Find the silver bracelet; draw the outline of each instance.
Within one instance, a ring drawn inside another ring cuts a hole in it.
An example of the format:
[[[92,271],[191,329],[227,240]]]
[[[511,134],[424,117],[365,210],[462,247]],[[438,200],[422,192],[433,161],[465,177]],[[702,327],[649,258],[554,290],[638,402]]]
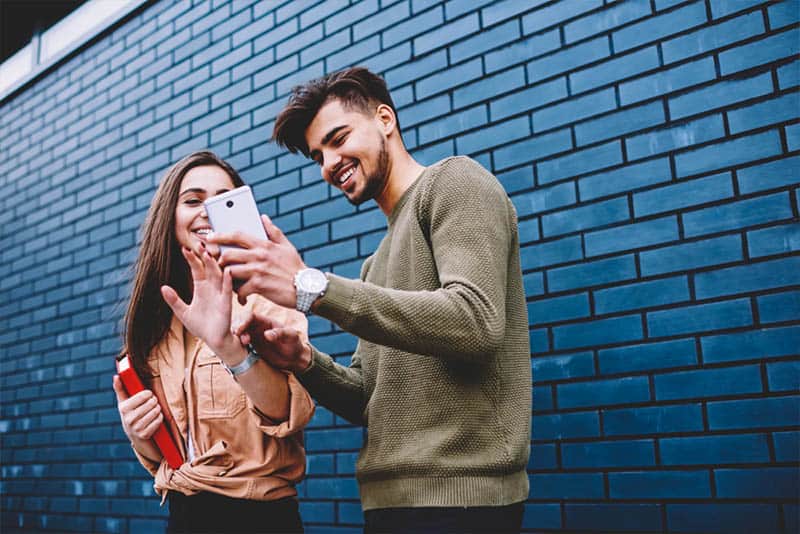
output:
[[[246,358],[240,363],[234,366],[229,366],[220,358],[222,364],[234,378],[239,375],[244,373],[250,369],[255,363],[261,359],[260,357],[251,344],[247,345],[248,352]]]

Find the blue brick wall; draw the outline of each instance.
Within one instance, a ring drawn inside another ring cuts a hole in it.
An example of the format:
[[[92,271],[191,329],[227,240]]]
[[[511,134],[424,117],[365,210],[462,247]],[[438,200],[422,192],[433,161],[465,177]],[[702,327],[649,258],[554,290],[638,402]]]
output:
[[[147,532],[163,528],[165,514],[123,438],[111,389],[112,357],[119,345],[119,304],[126,297],[127,269],[136,253],[137,231],[163,169],[191,150],[210,147],[235,165],[254,189],[260,205],[301,249],[307,263],[351,277],[382,237],[386,220],[372,204],[354,208],[320,180],[315,166],[266,142],[292,85],[351,64],[364,64],[385,75],[397,103],[406,144],[425,165],[452,154],[470,154],[497,174],[520,217],[521,258],[530,315],[534,404],[530,495],[523,524],[525,531],[792,532],[798,528],[798,439],[800,428],[800,91],[800,2],[796,0],[429,0],[154,0],[0,103],[0,225],[3,247],[0,257],[0,488],[3,530]],[[320,406],[306,433],[309,477],[298,487],[308,532],[359,532],[363,522],[353,470],[364,433]],[[321,319],[310,320],[312,340],[346,365],[356,340]]]

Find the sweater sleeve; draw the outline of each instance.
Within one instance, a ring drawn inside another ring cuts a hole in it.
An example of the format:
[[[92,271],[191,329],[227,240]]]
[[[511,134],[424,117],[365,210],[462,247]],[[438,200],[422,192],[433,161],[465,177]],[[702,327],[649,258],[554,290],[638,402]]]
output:
[[[426,180],[417,212],[419,223],[427,232],[439,279],[439,288],[432,291],[407,291],[383,288],[366,282],[331,275],[328,290],[320,302],[317,312],[363,340],[418,354],[477,361],[500,346],[504,338],[506,286],[509,252],[517,243],[515,215],[503,188],[490,173],[468,158],[455,158],[443,164],[437,175]]]
[[[312,346],[312,363],[306,371],[298,375],[298,379],[315,398],[323,405],[353,424],[364,425],[363,411],[364,401],[363,380],[358,352],[353,355],[350,366],[346,367],[335,362],[332,357],[318,350]]]

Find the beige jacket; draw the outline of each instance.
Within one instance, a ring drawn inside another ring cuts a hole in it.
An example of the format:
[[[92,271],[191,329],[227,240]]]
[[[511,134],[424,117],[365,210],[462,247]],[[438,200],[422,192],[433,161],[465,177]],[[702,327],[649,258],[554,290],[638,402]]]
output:
[[[186,351],[183,326],[174,316],[170,329],[164,340],[152,351],[149,362],[154,375],[152,387],[161,404],[172,434],[186,462],[177,470],[173,470],[163,458],[160,463],[153,462],[133,449],[139,461],[155,478],[154,488],[164,499],[169,489],[189,495],[202,491],[212,492],[235,498],[268,501],[296,495],[295,485],[303,478],[305,471],[305,455],[302,430],[314,413],[314,405],[308,393],[291,373],[286,373],[291,397],[289,419],[281,422],[272,421],[257,410],[238,384],[222,365],[220,361],[202,341]],[[280,307],[258,297],[250,297],[247,307],[256,305],[275,319],[307,332],[306,318],[298,312]],[[187,451],[187,440],[190,435],[196,457],[190,463]],[[245,309],[234,300],[234,318]]]

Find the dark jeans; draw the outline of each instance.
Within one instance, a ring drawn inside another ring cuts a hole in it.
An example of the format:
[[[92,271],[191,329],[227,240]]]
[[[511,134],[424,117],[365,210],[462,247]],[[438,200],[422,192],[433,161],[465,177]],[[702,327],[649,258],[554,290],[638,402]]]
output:
[[[203,492],[189,497],[177,492],[169,491],[169,515],[167,529],[167,533],[303,533],[303,528],[298,509],[298,501],[293,497],[273,501],[259,501],[231,498],[212,493]]]
[[[419,508],[390,508],[369,510],[365,512],[365,534],[403,533],[415,534],[476,533],[509,534],[520,533],[524,509],[524,502],[497,507],[441,507]]]

